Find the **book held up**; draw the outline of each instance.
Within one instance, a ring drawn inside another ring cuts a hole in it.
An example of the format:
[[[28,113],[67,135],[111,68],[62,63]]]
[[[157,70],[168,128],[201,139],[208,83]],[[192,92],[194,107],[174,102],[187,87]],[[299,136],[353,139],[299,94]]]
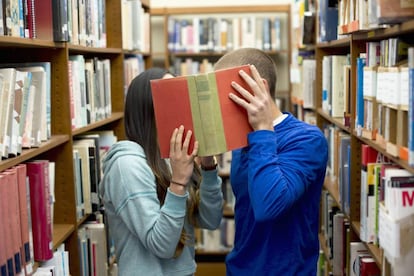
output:
[[[199,142],[198,156],[209,156],[224,153],[247,145],[247,134],[253,130],[249,124],[246,110],[238,105],[229,98],[229,92],[238,93],[231,85],[233,80],[249,91],[251,91],[247,84],[239,75],[240,69],[251,75],[250,66],[244,65],[202,74],[183,76],[167,79],[151,80],[151,86],[161,157],[169,158],[170,141],[173,130],[181,125],[185,127],[185,133],[190,129],[193,133],[190,143],[189,153],[193,150],[195,139]]]

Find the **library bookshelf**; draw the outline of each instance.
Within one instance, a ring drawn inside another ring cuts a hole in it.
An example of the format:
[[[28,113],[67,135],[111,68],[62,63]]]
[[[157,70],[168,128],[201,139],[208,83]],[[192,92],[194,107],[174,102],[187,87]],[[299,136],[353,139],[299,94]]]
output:
[[[145,68],[151,66],[151,51],[143,52],[136,50],[124,50],[122,40],[121,1],[103,0],[105,4],[106,47],[98,47],[83,46],[69,42],[56,42],[52,39],[48,40],[33,38],[26,38],[6,36],[0,36],[0,63],[51,62],[51,106],[50,110],[51,122],[51,135],[49,139],[41,143],[39,147],[34,147],[22,150],[21,154],[15,157],[11,157],[0,161],[0,172],[4,171],[17,165],[33,159],[46,159],[55,162],[55,197],[53,223],[53,251],[63,244],[69,253],[70,275],[81,275],[81,265],[78,252],[78,239],[77,232],[80,226],[87,220],[88,214],[78,220],[77,216],[75,194],[75,174],[73,162],[73,140],[77,135],[81,135],[90,131],[105,130],[112,130],[119,139],[124,139],[123,119],[124,99],[124,59],[126,55],[138,54],[143,56]],[[76,128],[72,127],[71,118],[70,78],[68,74],[68,67],[71,55],[81,55],[87,58],[110,59],[110,90],[112,111],[106,117]],[[142,0],[140,4],[148,13],[149,7],[149,0]],[[47,27],[53,30],[53,24]]]
[[[397,125],[402,125],[398,116],[390,117],[388,129],[397,135],[406,135],[399,140],[405,142],[397,145],[395,141],[384,139],[382,132],[376,132],[376,137],[370,132],[364,132],[357,126],[358,108],[358,78],[362,75],[358,75],[358,59],[367,54],[367,44],[371,42],[379,42],[391,39],[401,39],[413,46],[414,21],[411,19],[403,22],[385,27],[354,31],[344,34],[338,39],[326,42],[318,42],[315,46],[316,73],[315,86],[315,99],[316,105],[313,111],[316,116],[316,123],[326,133],[328,124],[337,133],[341,133],[350,137],[349,174],[349,185],[348,192],[349,206],[344,211],[344,196],[341,190],[339,175],[327,175],[324,188],[332,197],[335,203],[341,211],[346,213],[346,217],[349,222],[349,235],[346,239],[347,245],[354,241],[363,241],[368,251],[374,259],[378,269],[387,275],[393,268],[385,256],[383,248],[376,242],[365,242],[360,238],[363,231],[361,209],[361,187],[363,163],[362,148],[365,144],[374,149],[384,158],[413,174],[414,168],[410,165],[402,152],[408,147],[407,132],[397,129]],[[348,99],[350,107],[349,113],[344,112],[344,116],[332,116],[329,111],[323,106],[324,96],[324,82],[323,77],[324,57],[335,55],[348,55],[350,71]],[[330,250],[324,230],[327,226],[324,222],[322,213],[320,238],[321,246],[328,264],[327,270],[331,271],[335,265]],[[402,113],[404,127],[407,131],[409,122],[408,112],[400,107],[384,104],[384,108],[391,108],[397,113]],[[340,145],[336,143],[331,149],[332,151]],[[398,147],[399,151],[390,150],[389,144],[392,144],[391,150]],[[339,172],[339,160],[335,167]],[[375,109],[367,111],[376,113]],[[364,106],[366,112],[367,106]]]

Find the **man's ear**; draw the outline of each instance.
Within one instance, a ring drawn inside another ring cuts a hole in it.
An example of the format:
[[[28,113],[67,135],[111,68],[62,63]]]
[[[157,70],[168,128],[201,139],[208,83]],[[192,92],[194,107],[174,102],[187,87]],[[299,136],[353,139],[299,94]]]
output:
[[[268,92],[269,92],[269,88],[270,89],[268,85],[268,83],[266,79],[262,78],[262,80]]]

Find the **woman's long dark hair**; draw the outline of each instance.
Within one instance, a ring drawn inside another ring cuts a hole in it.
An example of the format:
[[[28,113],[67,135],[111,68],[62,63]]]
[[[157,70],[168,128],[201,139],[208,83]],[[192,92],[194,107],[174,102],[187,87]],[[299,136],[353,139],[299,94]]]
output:
[[[130,83],[125,101],[125,108],[124,112],[125,128],[127,139],[138,143],[144,150],[148,163],[152,170],[155,176],[157,184],[157,192],[161,205],[164,203],[165,196],[171,176],[169,169],[165,161],[161,159],[157,139],[157,132],[150,84],[150,80],[155,79],[160,79],[169,72],[164,69],[158,68],[150,68],[137,76]]]
[[[163,206],[167,191],[170,184],[171,174],[170,170],[165,160],[161,158],[157,137],[157,133],[154,109],[150,83],[150,80],[163,78],[167,74],[172,74],[164,69],[155,67],[146,70],[133,79],[129,85],[125,101],[125,108],[124,112],[125,128],[126,135],[128,140],[138,143],[143,149],[146,155],[147,161],[155,176],[157,187],[157,195],[161,206]],[[195,169],[189,185],[189,200],[187,206],[190,222],[196,226],[195,216],[198,212],[198,204],[199,200],[198,189],[201,179],[201,175],[196,163],[194,166]],[[180,255],[185,242],[188,238],[183,231],[181,240],[177,246],[176,255]]]

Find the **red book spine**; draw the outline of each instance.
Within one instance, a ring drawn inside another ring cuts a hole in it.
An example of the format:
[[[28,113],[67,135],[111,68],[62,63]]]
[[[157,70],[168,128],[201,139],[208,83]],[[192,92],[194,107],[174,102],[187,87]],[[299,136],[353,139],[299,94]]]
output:
[[[45,261],[51,259],[53,256],[52,246],[53,247],[52,235],[51,214],[49,198],[50,198],[48,169],[49,165],[47,160],[38,160],[26,163],[27,167],[27,174],[29,178],[30,188],[31,213],[32,219],[33,242],[34,250],[34,257],[35,261]]]
[[[15,270],[14,269],[14,260],[13,245],[13,241],[11,237],[12,233],[11,225],[12,221],[11,211],[11,202],[9,185],[10,179],[9,181],[10,175],[4,172],[3,171],[2,176],[3,180],[1,186],[1,194],[4,196],[0,202],[2,204],[0,209],[3,210],[3,222],[2,220],[4,239],[4,249],[6,258],[7,270],[10,275],[14,275]]]
[[[36,26],[35,9],[35,5],[34,0],[25,0],[23,1],[27,1],[27,16],[26,14],[28,36],[26,37],[31,38],[36,38]]]
[[[369,257],[365,257],[367,258],[361,258],[360,261],[360,275],[363,276],[380,276],[381,274],[381,273],[374,259]]]
[[[368,163],[375,163],[377,162],[378,152],[373,148],[368,145],[364,144],[362,146],[362,153],[361,160],[362,166],[366,168]]]
[[[8,227],[8,225],[6,219],[6,209],[7,199],[6,180],[4,175],[0,173],[0,223],[1,221],[0,228],[0,249],[1,247],[0,254],[0,275],[6,275],[7,273],[7,264],[8,254],[6,245],[6,227]]]
[[[29,210],[27,204],[28,204],[27,197],[26,179],[27,175],[27,169],[25,164],[20,164],[15,167],[16,168],[18,184],[18,190],[20,210],[21,237],[22,243],[21,253],[22,261],[22,265],[24,269],[27,264],[31,262],[30,247],[29,221],[29,213],[28,215]]]
[[[44,40],[53,41],[53,23],[52,4],[52,0],[43,0],[39,1],[35,1],[34,8],[36,28],[35,38]]]
[[[14,261],[14,270],[17,275],[22,271],[21,260],[21,250],[22,246],[21,235],[20,212],[19,198],[18,191],[18,182],[16,168],[12,168],[5,171],[4,174],[6,174],[8,178],[8,188],[9,196],[8,194],[9,206],[10,226],[11,230],[10,237],[11,242]]]

